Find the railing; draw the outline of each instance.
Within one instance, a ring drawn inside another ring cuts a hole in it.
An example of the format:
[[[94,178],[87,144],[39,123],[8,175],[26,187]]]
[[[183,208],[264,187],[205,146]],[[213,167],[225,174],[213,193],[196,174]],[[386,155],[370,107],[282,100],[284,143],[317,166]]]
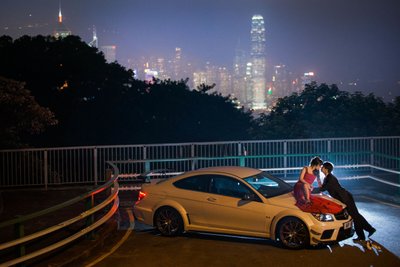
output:
[[[101,186],[87,193],[55,206],[15,219],[0,223],[0,229],[4,229],[8,227],[12,227],[17,230],[18,236],[13,240],[0,244],[0,254],[3,261],[6,260],[6,262],[0,262],[0,266],[9,266],[22,263],[55,250],[72,242],[85,235],[87,235],[111,218],[118,208],[119,203],[118,194],[118,182],[119,170],[114,164],[109,163],[114,169],[114,177]],[[47,214],[51,214],[57,217],[57,212],[66,207],[71,208],[72,205],[82,201],[86,201],[87,210],[70,219],[36,232],[32,233],[28,235],[24,235],[24,224],[31,223],[36,219]],[[26,255],[26,247],[29,242],[34,241],[40,242],[44,237],[49,238],[57,238],[51,236],[61,229],[65,229],[73,225],[81,222],[85,220],[83,229],[79,228],[75,233],[66,237],[56,241],[52,240],[50,245],[37,249],[35,249]],[[100,203],[95,206],[95,198],[99,193],[104,192],[111,188],[111,193]],[[16,258],[6,259],[12,249],[17,249],[19,256]],[[94,216],[99,212],[104,211],[98,216]]]
[[[279,140],[197,143],[162,144],[140,145],[104,146],[53,148],[14,150],[0,150],[0,187],[33,186],[43,186],[77,184],[97,184],[105,182],[105,174],[107,167],[106,161],[132,161],[132,164],[119,165],[121,173],[141,173],[154,169],[172,169],[179,172],[187,171],[197,168],[220,165],[239,165],[257,168],[293,168],[307,165],[311,157],[317,155],[338,165],[366,164],[396,170],[400,170],[400,136],[388,137],[335,138],[313,139]],[[290,175],[290,170],[286,174]]]
[[[11,227],[18,229],[21,234],[14,240],[0,244],[0,252],[15,248],[20,252],[19,257],[0,263],[5,266],[18,264],[47,253],[67,244],[90,232],[104,223],[112,216],[118,207],[118,185],[117,180],[121,173],[128,174],[140,173],[154,169],[172,169],[177,172],[181,172],[208,166],[227,165],[247,166],[277,172],[285,176],[298,175],[298,169],[307,164],[311,156],[320,155],[323,159],[333,161],[339,169],[350,169],[347,173],[351,173],[352,169],[357,169],[357,178],[370,178],[395,187],[399,189],[400,137],[371,137],[367,138],[346,138],[301,140],[251,141],[178,144],[96,147],[39,149],[21,150],[6,150],[0,151],[1,175],[1,186],[49,185],[77,183],[97,183],[105,181],[106,161],[114,161],[109,163],[114,169],[114,178],[96,189],[62,204],[19,218],[6,222],[0,223],[0,228]],[[32,234],[24,235],[23,226],[26,222],[84,200],[88,202],[89,209],[75,217],[48,228]],[[84,229],[50,245],[26,254],[25,246],[29,242],[52,234],[59,230],[84,220],[88,223]],[[112,194],[98,205],[94,206],[94,196],[113,186]],[[392,182],[372,174],[379,171],[394,178]],[[110,208],[106,214],[95,221],[94,213],[104,210]]]

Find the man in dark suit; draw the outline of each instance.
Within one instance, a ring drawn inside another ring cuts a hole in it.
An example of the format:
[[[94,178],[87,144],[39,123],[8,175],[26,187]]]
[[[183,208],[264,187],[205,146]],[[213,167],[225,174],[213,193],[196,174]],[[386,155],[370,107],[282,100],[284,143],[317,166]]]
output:
[[[364,230],[365,230],[369,233],[368,236],[369,237],[377,230],[370,225],[366,219],[359,213],[354,200],[352,194],[343,188],[339,183],[337,178],[332,174],[333,168],[333,164],[329,162],[324,162],[321,169],[325,176],[324,181],[321,187],[320,186],[320,191],[327,191],[333,198],[337,199],[343,203],[346,204],[348,212],[352,217],[354,221],[354,227],[358,237],[353,241],[365,241],[365,237]]]

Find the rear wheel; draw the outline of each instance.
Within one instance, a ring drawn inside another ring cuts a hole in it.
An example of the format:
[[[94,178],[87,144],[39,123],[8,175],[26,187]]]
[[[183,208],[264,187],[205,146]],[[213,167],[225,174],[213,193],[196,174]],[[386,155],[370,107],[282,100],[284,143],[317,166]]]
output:
[[[162,235],[167,236],[175,236],[181,234],[183,230],[183,221],[178,211],[173,208],[169,207],[162,207],[156,212],[155,219],[155,225],[157,229]]]
[[[287,248],[292,249],[299,249],[303,248],[309,244],[309,234],[307,226],[300,219],[293,217],[287,217],[282,220],[279,224],[278,231],[278,236],[281,244]]]

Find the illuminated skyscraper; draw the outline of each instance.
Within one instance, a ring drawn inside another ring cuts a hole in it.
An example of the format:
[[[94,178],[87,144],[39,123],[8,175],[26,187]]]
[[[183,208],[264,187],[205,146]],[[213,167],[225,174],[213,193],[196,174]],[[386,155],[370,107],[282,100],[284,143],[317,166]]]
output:
[[[207,85],[208,84],[207,79],[207,73],[203,71],[198,71],[193,73],[193,87],[196,89],[203,84]]]
[[[247,107],[248,103],[248,91],[246,87],[246,56],[245,51],[239,48],[236,48],[233,69],[233,94],[241,103]]]
[[[101,46],[100,50],[103,52],[105,58],[108,63],[112,63],[112,62],[116,61],[116,48],[118,48],[114,45],[110,45],[106,46]]]
[[[54,37],[59,38],[63,38],[69,35],[71,35],[71,31],[68,30],[63,23],[61,8],[61,2],[60,0],[59,6],[58,23],[55,31],[54,32]]]
[[[275,65],[273,69],[272,83],[274,96],[276,98],[281,98],[289,95],[293,92],[292,90],[292,86],[290,76],[286,66],[283,64],[279,64],[281,65]]]
[[[93,47],[98,48],[98,40],[95,26],[93,26],[93,38],[91,42],[90,41],[89,46]]]
[[[249,61],[246,65],[245,85],[246,98],[246,102],[244,103],[247,108],[251,108],[252,106],[253,93],[252,92],[253,85],[252,70],[252,63],[250,62]]]
[[[301,84],[301,89],[304,90],[304,89],[307,84],[311,84],[314,80],[315,82],[315,73],[311,71],[309,72],[304,73],[304,74],[301,78],[302,83]]]
[[[174,67],[174,77],[172,77],[176,80],[182,79],[181,74],[181,62],[182,54],[181,48],[177,47],[175,49]]]
[[[224,67],[220,67],[219,66],[217,76],[218,74],[217,81],[218,79],[217,88],[218,92],[222,94],[224,96],[232,95],[232,79],[230,74],[228,70]]]
[[[255,110],[263,110],[267,108],[266,101],[266,56],[265,52],[266,44],[265,29],[263,17],[260,15],[255,15],[252,17],[251,34],[251,49],[250,60],[252,64],[252,76],[252,90],[251,108]]]

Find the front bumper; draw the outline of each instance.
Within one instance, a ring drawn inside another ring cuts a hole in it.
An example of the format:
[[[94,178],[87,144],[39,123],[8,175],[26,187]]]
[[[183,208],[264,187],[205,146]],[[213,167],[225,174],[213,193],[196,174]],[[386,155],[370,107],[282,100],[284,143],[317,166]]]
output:
[[[326,224],[324,228],[316,227],[314,230],[313,227],[310,231],[310,245],[323,244],[336,243],[342,240],[352,237],[354,233],[353,225],[352,221],[350,227],[344,228],[344,224],[342,222],[338,221],[336,223],[332,224],[332,227],[326,227]]]

